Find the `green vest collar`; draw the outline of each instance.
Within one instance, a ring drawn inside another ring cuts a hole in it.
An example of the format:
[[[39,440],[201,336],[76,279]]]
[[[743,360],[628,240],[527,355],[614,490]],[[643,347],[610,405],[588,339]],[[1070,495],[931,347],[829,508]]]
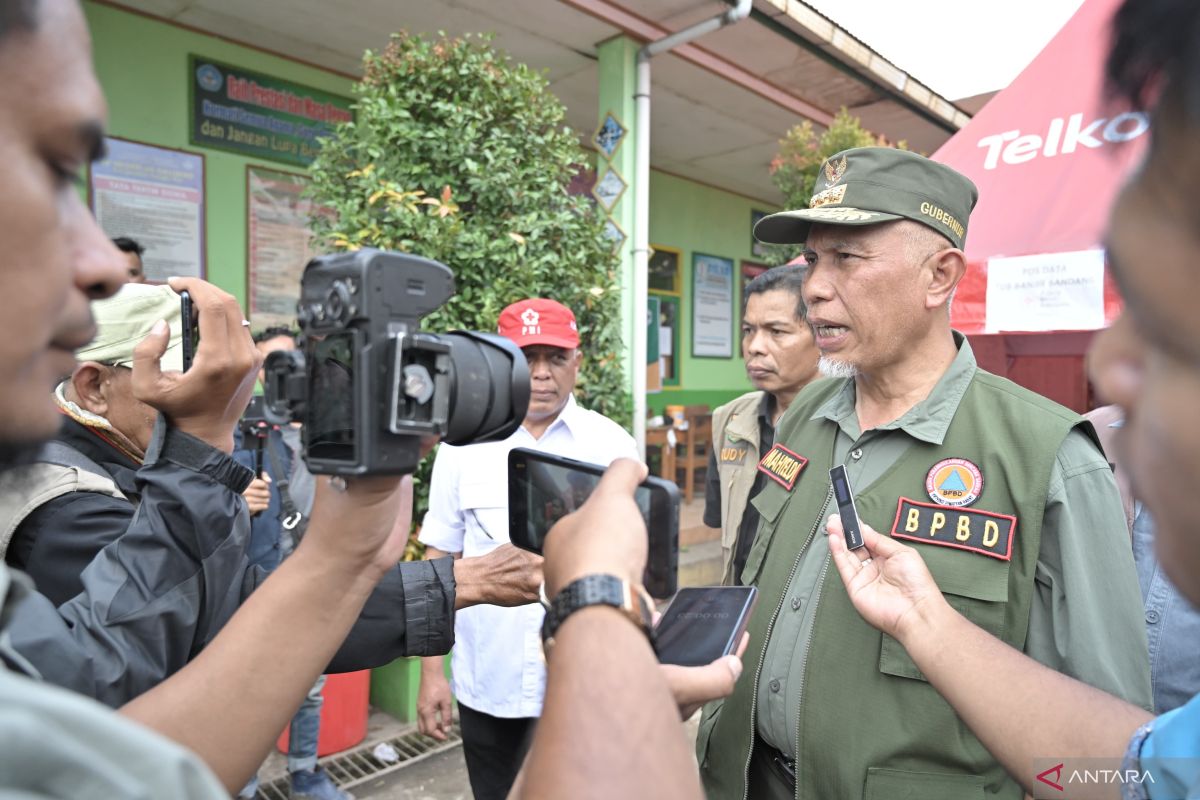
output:
[[[948,369],[940,378],[926,400],[916,404],[897,420],[878,427],[882,430],[902,429],[915,439],[937,445],[943,444],[948,428],[977,369],[977,363],[969,342],[963,334],[952,330],[958,352]],[[811,419],[827,419],[837,424],[845,434],[853,440],[858,440],[861,434],[855,409],[856,391],[853,379],[841,379],[844,385],[813,413]]]

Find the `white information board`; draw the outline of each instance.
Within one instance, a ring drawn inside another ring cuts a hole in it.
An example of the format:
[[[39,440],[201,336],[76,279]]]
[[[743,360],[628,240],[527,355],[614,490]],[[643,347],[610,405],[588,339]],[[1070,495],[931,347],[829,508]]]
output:
[[[986,332],[1073,330],[1096,330],[1104,327],[1104,250],[1095,250],[990,259],[988,263],[986,301]]]

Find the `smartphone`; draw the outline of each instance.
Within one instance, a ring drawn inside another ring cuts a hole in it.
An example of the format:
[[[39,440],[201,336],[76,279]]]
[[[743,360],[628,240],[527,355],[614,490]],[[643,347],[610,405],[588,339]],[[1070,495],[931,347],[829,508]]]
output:
[[[847,548],[853,550],[863,547],[864,543],[855,506],[853,493],[844,465],[837,465],[829,471],[835,499],[842,524]]]
[[[687,587],[679,590],[655,627],[655,645],[660,663],[687,666],[700,666],[708,664],[722,656],[734,653],[747,627],[758,597],[758,590],[752,586],[714,586],[710,587]]]
[[[539,451],[517,448],[509,453],[509,531],[512,544],[540,555],[546,534],[560,518],[581,507],[598,483],[606,467]],[[643,586],[652,597],[665,598],[675,593],[677,586],[680,493],[675,483],[651,475],[636,489],[635,500],[645,521],[649,539],[649,550]]]
[[[190,368],[194,359],[195,351],[198,344],[199,334],[198,313],[195,309],[189,292],[185,290],[180,293],[182,338],[182,371],[187,372]]]

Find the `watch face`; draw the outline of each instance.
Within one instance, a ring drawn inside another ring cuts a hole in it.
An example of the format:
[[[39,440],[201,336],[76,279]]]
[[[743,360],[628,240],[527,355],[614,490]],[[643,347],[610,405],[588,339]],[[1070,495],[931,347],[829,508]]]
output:
[[[588,575],[573,582],[562,590],[554,599],[543,623],[543,640],[549,644],[560,626],[572,613],[587,606],[600,604],[612,606],[620,610],[649,636],[651,617],[649,606],[638,590],[626,582],[611,575]]]

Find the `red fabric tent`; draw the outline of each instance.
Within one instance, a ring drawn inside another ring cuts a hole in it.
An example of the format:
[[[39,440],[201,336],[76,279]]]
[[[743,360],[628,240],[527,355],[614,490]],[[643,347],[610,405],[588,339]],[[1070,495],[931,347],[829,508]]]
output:
[[[1102,275],[1102,294],[1096,278],[1102,255],[1094,252],[1086,314],[1062,315],[1067,324],[1059,323],[1051,290],[1027,289],[1023,302],[1041,312],[1040,317],[1008,296],[1007,315],[996,312],[989,324],[987,299],[990,261],[997,298],[1006,279],[1011,287],[1014,264],[993,259],[1031,255],[1037,270],[1067,259],[1061,254],[1096,251],[1101,247],[1109,209],[1119,187],[1146,147],[1148,118],[1107,103],[1103,96],[1103,66],[1109,43],[1109,22],[1120,0],[1086,0],[1074,16],[1011,85],[999,93],[932,157],[968,175],[980,189],[980,199],[970,218],[966,251],[970,267],[956,294],[952,312],[953,327],[970,335],[980,365],[1082,412],[1093,405],[1083,363],[1092,330],[1110,323],[1120,311],[1120,300],[1106,270]]]
[[[1100,248],[1109,207],[1121,183],[1144,149],[1149,123],[1145,115],[1114,107],[1103,99],[1103,66],[1109,43],[1109,22],[1120,0],[1086,0],[1074,16],[1011,85],[996,95],[972,120],[932,156],[970,177],[980,189],[980,199],[970,219],[966,252],[971,266],[955,297],[953,316],[955,328],[964,332],[1047,330],[1044,325],[1033,328],[987,325],[988,260],[999,257],[1066,253]],[[1106,276],[1104,298],[1105,322],[1110,322],[1120,310],[1120,300]]]

